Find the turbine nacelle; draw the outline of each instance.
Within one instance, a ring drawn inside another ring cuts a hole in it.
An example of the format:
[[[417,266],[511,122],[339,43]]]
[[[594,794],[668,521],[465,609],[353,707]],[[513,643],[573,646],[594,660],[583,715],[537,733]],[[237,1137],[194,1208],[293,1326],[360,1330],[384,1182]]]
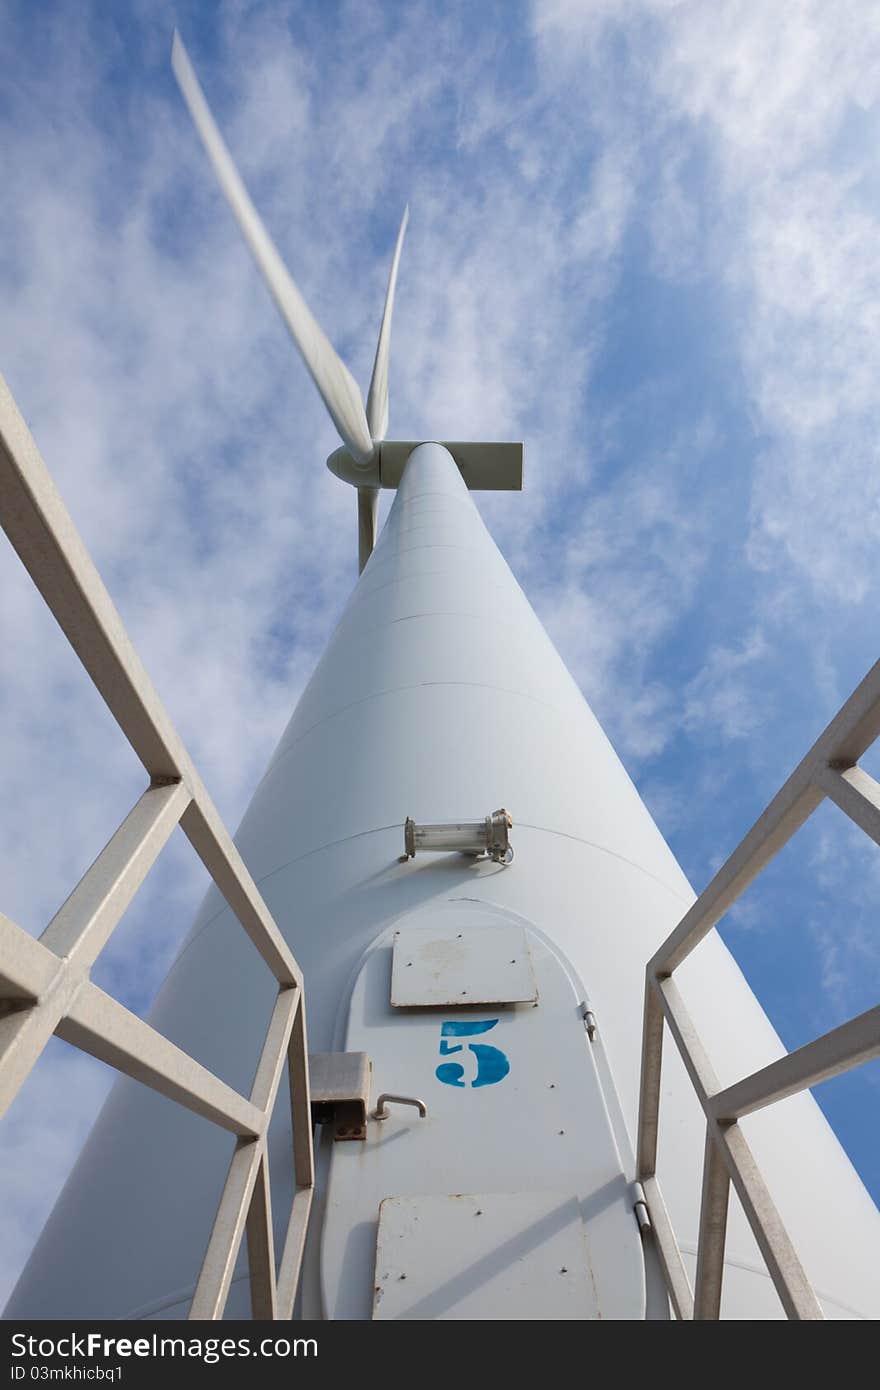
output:
[[[327,459],[327,467],[338,478],[357,487],[395,489],[399,484],[405,464],[413,450],[423,442],[438,442],[452,455],[468,487],[472,490],[522,490],[523,447],[521,443],[454,441],[404,441],[382,440],[376,442],[373,457],[365,464],[358,463],[345,446],[336,449]]]

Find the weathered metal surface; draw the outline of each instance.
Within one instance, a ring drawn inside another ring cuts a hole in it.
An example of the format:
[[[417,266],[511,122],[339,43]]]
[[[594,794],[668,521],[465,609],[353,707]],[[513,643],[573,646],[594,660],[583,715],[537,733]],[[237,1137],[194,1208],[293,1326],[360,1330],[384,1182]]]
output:
[[[308,1058],[312,1115],[317,1122],[331,1125],[336,1140],[363,1140],[366,1136],[366,1117],[370,1099],[371,1065],[369,1056],[362,1052],[311,1053]]]
[[[500,911],[489,912],[483,907],[463,902],[446,903],[419,914],[419,925],[401,927],[395,934],[392,969],[391,1002],[394,1007],[463,1006],[496,1003],[534,1002],[537,998],[537,986],[524,928]]]
[[[707,1129],[705,1150],[694,1308],[694,1319],[699,1320],[713,1320],[719,1318],[724,1267],[724,1251],[729,1203],[729,1174],[714,1139],[711,1124]]]
[[[372,1319],[381,1320],[418,1319],[587,1320],[600,1318],[589,1255],[587,1239],[578,1198],[556,1192],[519,1192],[385,1198],[379,1210]]]
[[[641,1318],[646,1310],[644,1258],[628,1182],[612,1128],[593,1047],[587,1038],[579,1005],[586,991],[544,937],[521,921],[516,924],[527,933],[539,1002],[400,1010],[389,1004],[388,977],[396,931],[440,915],[433,904],[392,925],[367,955],[353,987],[348,1014],[347,1046],[370,1051],[376,1088],[420,1097],[428,1104],[426,1118],[401,1108],[379,1123],[371,1119],[364,1147],[333,1146],[321,1257],[324,1314],[336,1318],[370,1317],[377,1214],[385,1197],[439,1197],[452,1192],[559,1193],[577,1196],[590,1247],[597,1307],[604,1318]],[[501,913],[491,905],[456,901],[447,905],[470,912],[473,931],[487,939],[505,935],[508,927],[493,926]],[[479,1314],[482,1294],[474,1288],[466,1316],[496,1317],[499,1305],[493,1293]],[[459,1259],[453,1249],[437,1253],[437,1289],[445,1261]],[[520,1218],[513,1207],[506,1213],[518,1232]]]

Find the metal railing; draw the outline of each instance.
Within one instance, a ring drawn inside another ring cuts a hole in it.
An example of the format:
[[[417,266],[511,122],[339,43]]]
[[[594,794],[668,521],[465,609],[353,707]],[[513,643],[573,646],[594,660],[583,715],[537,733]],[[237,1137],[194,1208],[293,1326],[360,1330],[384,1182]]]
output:
[[[676,969],[827,796],[880,845],[880,784],[856,764],[880,733],[880,662],[876,663],[717,874],[649,962],[646,977],[637,1163],[673,1308],[679,1319],[717,1319],[720,1311],[729,1190],[732,1181],[788,1318],[820,1319],[824,1316],[737,1120],[742,1117],[880,1055],[880,1005],[722,1090],[672,976]],[[674,1038],[707,1120],[695,1289],[691,1288],[656,1176],[662,1049],[665,1022]]]
[[[149,775],[150,785],[38,940],[0,914],[0,1114],[5,1112],[53,1033],[237,1136],[237,1141],[189,1313],[190,1319],[219,1319],[223,1314],[237,1258],[246,1229],[252,1313],[255,1318],[291,1318],[296,1293],[314,1182],[302,974],[211,801],[133,647],[7,387],[0,376],[0,520],[18,554]],[[91,968],[178,822],[280,986],[249,1098],[240,1094],[96,986],[89,978]],[[276,1277],[266,1137],[286,1059],[289,1070],[295,1190],[279,1273]]]

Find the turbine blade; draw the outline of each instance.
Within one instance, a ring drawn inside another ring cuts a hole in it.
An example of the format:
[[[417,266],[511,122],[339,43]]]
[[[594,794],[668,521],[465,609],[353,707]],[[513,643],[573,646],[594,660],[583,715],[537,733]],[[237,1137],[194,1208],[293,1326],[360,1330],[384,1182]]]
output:
[[[391,323],[400,255],[409,215],[408,204],[404,209],[396,244],[389,279],[377,348],[367,402],[367,419],[373,441],[384,440],[388,427],[389,367]]]
[[[220,184],[246,241],[344,444],[358,463],[365,464],[371,459],[374,450],[363,402],[356,383],[309,309],[283,262],[254,207],[213,118],[179,34],[175,30],[172,51],[172,66],[182,93]]]

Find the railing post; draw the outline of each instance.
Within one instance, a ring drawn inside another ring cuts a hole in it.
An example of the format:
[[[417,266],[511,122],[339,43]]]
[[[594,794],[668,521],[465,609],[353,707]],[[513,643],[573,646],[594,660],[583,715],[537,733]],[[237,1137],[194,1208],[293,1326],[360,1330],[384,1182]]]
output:
[[[642,1051],[637,1146],[637,1176],[639,1181],[654,1175],[656,1168],[662,1062],[664,1015],[651,969],[646,972],[643,1020]]]
[[[709,1123],[706,1133],[695,1293],[694,1320],[718,1320],[720,1313],[730,1182],[729,1173],[713,1136],[713,1126]]]

